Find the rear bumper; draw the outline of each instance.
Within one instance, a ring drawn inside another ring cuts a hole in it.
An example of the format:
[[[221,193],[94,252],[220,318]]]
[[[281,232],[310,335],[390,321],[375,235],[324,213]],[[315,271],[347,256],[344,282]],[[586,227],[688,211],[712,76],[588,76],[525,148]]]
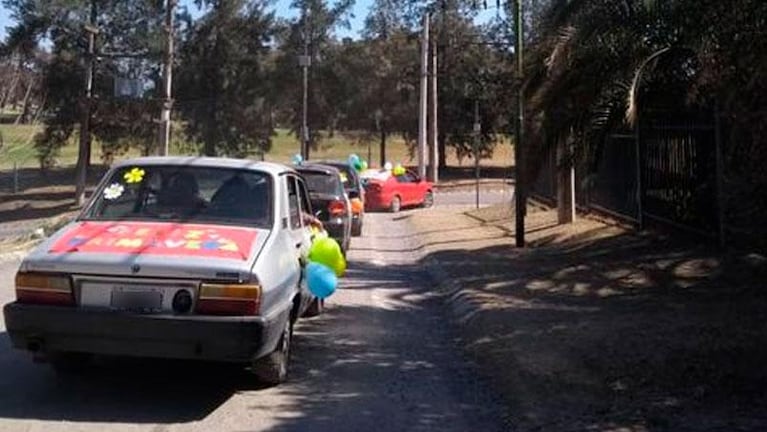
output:
[[[48,352],[66,351],[125,356],[190,359],[232,362],[249,362],[272,351],[276,345],[284,325],[285,319],[289,319],[289,308],[270,319],[259,317],[223,317],[201,316],[145,315],[62,307],[9,303],[4,308],[6,328],[14,347],[44,355]]]
[[[341,244],[343,244],[349,228],[349,218],[334,218],[323,222],[324,227],[328,233],[329,236],[334,239]]]

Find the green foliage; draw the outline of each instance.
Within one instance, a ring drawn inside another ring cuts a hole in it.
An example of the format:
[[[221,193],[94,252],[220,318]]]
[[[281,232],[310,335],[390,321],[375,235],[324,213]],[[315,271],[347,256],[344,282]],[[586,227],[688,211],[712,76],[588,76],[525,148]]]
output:
[[[207,155],[247,156],[256,152],[265,152],[269,150],[273,133],[272,116],[273,108],[272,89],[268,79],[270,72],[268,65],[270,50],[268,44],[274,32],[274,17],[264,11],[265,4],[252,3],[246,7],[243,1],[221,1],[214,3],[211,11],[192,27],[180,51],[180,65],[175,88],[178,99],[177,107],[186,124],[187,135],[194,141],[202,144],[201,152]]]

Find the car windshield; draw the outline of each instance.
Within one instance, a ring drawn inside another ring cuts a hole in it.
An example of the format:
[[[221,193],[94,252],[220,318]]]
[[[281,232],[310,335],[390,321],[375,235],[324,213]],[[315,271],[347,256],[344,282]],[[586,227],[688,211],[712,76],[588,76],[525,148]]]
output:
[[[346,165],[341,166],[337,165],[336,167],[339,171],[340,176],[343,188],[347,190],[356,188],[354,181],[355,178],[350,167]]]
[[[342,191],[340,176],[329,173],[317,171],[302,171],[301,174],[306,181],[310,193],[326,194],[333,195],[340,195]]]
[[[156,220],[201,223],[213,223],[269,227],[272,222],[272,189],[270,176],[262,172],[239,169],[169,165],[165,166],[148,165],[124,167],[114,170],[94,198],[85,216],[86,220]]]

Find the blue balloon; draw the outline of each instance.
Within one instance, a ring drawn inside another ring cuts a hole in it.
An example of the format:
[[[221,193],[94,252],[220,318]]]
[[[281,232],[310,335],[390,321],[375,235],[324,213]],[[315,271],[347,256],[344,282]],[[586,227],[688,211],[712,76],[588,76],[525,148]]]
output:
[[[307,284],[310,292],[317,297],[323,300],[333,294],[337,287],[338,281],[336,274],[332,269],[322,264],[310,262],[306,267]]]
[[[295,165],[301,165],[303,161],[303,159],[301,155],[299,154],[297,154],[292,157],[292,164]]]
[[[360,162],[360,159],[358,155],[356,154],[351,154],[348,159],[348,162],[349,166],[354,167],[355,165],[356,164]]]

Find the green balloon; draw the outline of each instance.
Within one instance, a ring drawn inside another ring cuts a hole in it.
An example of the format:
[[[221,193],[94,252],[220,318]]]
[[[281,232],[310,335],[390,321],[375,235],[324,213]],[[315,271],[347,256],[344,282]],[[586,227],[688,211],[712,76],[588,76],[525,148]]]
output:
[[[331,268],[335,273],[337,277],[342,277],[345,273],[347,267],[347,263],[345,258],[344,258],[342,254],[339,254],[336,261],[335,261],[331,267]]]
[[[342,263],[345,268],[345,261],[339,245],[335,240],[329,237],[316,239],[313,243],[310,249],[308,257],[310,261],[322,264],[334,270],[337,273],[342,272],[340,264]]]
[[[354,162],[353,167],[355,171],[360,172],[362,169],[362,162],[359,160],[358,160]]]
[[[361,171],[364,171],[368,169],[368,165],[367,161],[364,161],[364,159],[361,163]]]

